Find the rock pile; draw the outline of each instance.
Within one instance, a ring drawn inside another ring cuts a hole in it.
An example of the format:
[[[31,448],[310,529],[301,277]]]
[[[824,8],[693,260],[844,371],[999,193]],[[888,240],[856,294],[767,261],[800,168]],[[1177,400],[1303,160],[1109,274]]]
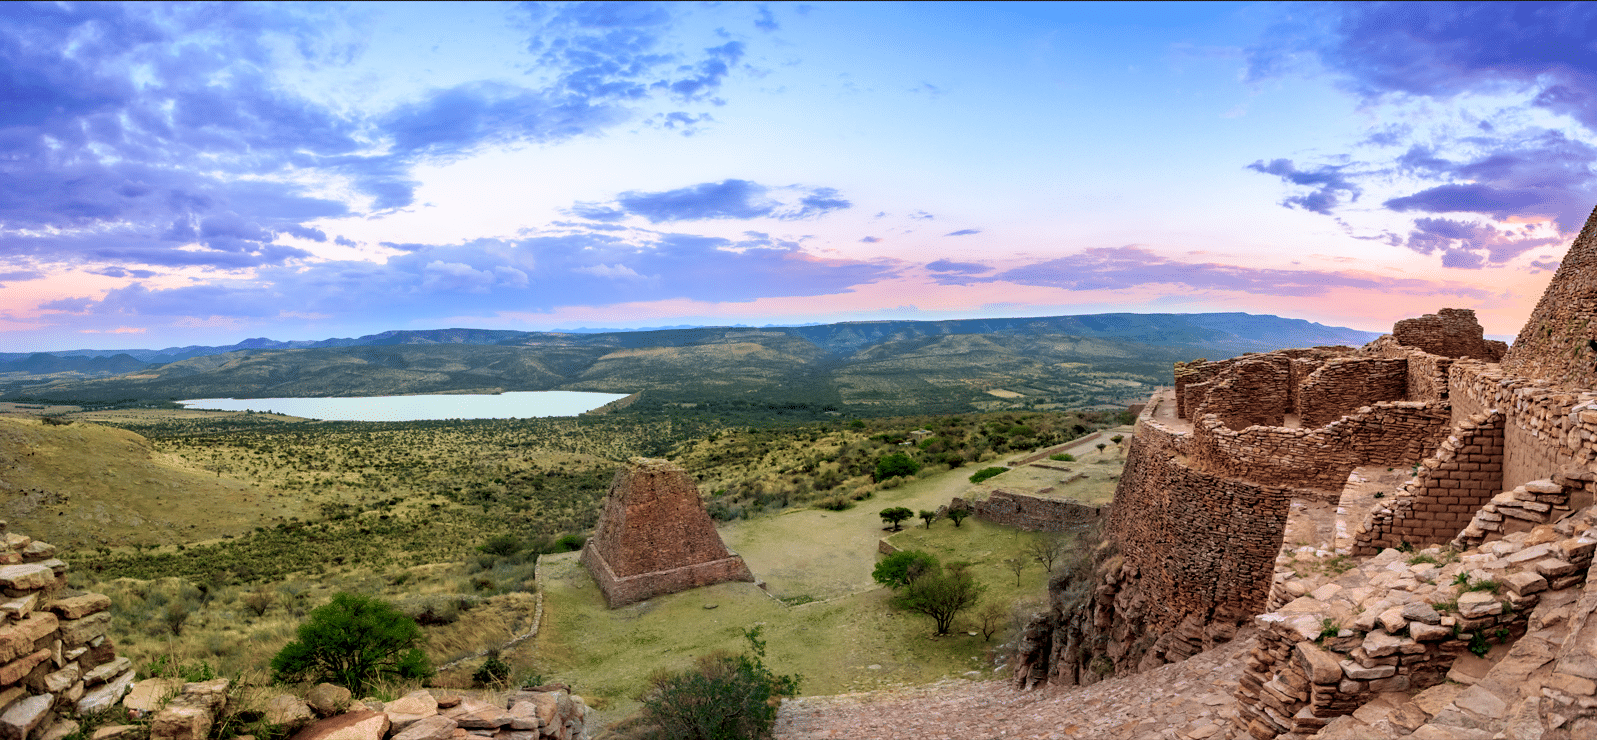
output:
[[[324,683],[312,690],[304,702],[291,695],[278,696],[269,704],[267,720],[291,728],[300,728],[293,740],[472,740],[483,737],[495,740],[581,740],[587,738],[587,724],[591,711],[581,697],[571,694],[563,684],[513,691],[502,704],[451,695],[436,696],[429,690],[417,691],[385,704],[371,700],[351,703],[349,690]]]
[[[1567,661],[1537,675],[1538,684],[1527,689],[1539,727],[1563,726],[1582,716],[1596,691],[1597,664],[1590,641],[1568,640],[1545,630],[1571,621],[1571,611],[1597,549],[1597,511],[1589,510],[1553,525],[1544,525],[1454,556],[1436,547],[1409,554],[1391,548],[1339,575],[1284,578],[1276,584],[1272,604],[1291,598],[1284,607],[1255,619],[1260,633],[1238,688],[1237,733],[1262,739],[1293,732],[1302,737],[1326,729],[1332,737],[1463,737],[1482,729],[1484,739],[1503,729],[1511,707],[1521,702],[1522,679],[1499,688],[1496,698],[1459,693],[1423,706],[1404,701],[1382,705],[1379,729],[1372,726],[1376,709],[1332,727],[1335,718],[1354,714],[1384,696],[1417,691],[1444,683],[1476,684],[1484,671],[1471,671],[1469,653],[1484,653],[1495,644],[1508,644],[1527,635],[1563,648]],[[1455,698],[1462,702],[1460,719],[1444,711]],[[1542,667],[1559,651],[1551,649],[1533,669]],[[1539,700],[1557,696],[1569,699],[1544,705]],[[1428,723],[1438,725],[1424,735],[1417,730]]]
[[[127,658],[118,658],[105,634],[110,621],[110,598],[100,594],[75,592],[65,589],[67,564],[55,557],[55,546],[7,530],[5,522],[0,522],[0,588],[5,600],[0,603],[0,740],[58,740],[79,730],[78,722],[58,717],[62,709],[82,714],[104,710],[120,700],[133,681],[134,673]]]

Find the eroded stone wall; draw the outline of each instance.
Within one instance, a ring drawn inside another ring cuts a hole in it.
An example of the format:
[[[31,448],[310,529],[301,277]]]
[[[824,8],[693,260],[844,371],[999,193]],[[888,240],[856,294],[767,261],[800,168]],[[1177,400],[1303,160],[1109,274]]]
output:
[[[1409,380],[1408,362],[1406,358],[1344,357],[1327,360],[1303,379],[1296,393],[1301,427],[1318,427],[1336,420],[1364,406],[1383,401],[1398,401],[1407,399]]]
[[[1418,349],[1433,355],[1452,358],[1468,358],[1491,362],[1499,362],[1508,346],[1500,341],[1483,339],[1483,330],[1471,309],[1442,308],[1435,314],[1427,314],[1421,317],[1401,320],[1396,323],[1391,335],[1398,344]]]

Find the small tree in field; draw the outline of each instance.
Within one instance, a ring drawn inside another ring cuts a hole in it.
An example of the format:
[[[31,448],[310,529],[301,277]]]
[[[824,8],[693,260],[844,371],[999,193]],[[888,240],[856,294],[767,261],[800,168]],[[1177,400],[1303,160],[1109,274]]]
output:
[[[941,567],[935,556],[916,550],[904,550],[889,555],[877,564],[873,572],[873,580],[894,589],[900,588],[928,573],[937,571]]]
[[[1020,585],[1021,576],[1027,561],[1023,558],[1011,558],[1004,560],[1005,567],[1015,574],[1016,578],[1016,587]]]
[[[943,571],[927,574],[909,583],[893,598],[892,603],[899,608],[933,617],[937,635],[948,635],[954,619],[958,613],[975,605],[979,599],[984,589],[967,570],[951,568]]]
[[[984,641],[990,641],[993,635],[1000,630],[1009,617],[1009,610],[1002,604],[996,601],[987,601],[977,610],[976,617],[979,623],[979,631],[982,632]]]
[[[893,528],[893,531],[900,531],[902,522],[915,516],[914,510],[903,507],[892,507],[881,510],[880,515],[882,520]]]
[[[947,516],[952,520],[957,528],[960,526],[962,521],[970,515],[970,510],[963,508],[951,508],[948,512]]]
[[[1095,446],[1099,451],[1101,453],[1106,449],[1107,445],[1106,443],[1099,443]]]
[[[351,593],[339,593],[330,603],[311,611],[308,620],[298,628],[298,640],[288,643],[271,660],[274,682],[326,681],[348,688],[357,696],[363,695],[372,683],[391,676],[407,679],[420,679],[431,675],[432,671],[422,650],[423,636],[415,621],[384,601]]]
[[[1067,539],[1059,533],[1043,533],[1029,542],[1026,547],[1026,552],[1039,562],[1043,564],[1047,572],[1052,573],[1054,565],[1066,549]]]
[[[923,521],[926,529],[929,529],[931,524],[940,516],[934,511],[924,510],[920,510],[918,514],[919,518]]]

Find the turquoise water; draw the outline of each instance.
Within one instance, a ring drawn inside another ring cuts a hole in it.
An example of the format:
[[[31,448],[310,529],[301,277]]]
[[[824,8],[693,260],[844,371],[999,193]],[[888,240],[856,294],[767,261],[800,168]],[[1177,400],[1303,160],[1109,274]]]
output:
[[[271,412],[301,417],[333,421],[408,421],[454,419],[491,419],[574,416],[624,397],[624,394],[560,391],[508,392],[495,395],[481,394],[416,395],[338,398],[195,399],[178,402],[189,408],[234,411]]]

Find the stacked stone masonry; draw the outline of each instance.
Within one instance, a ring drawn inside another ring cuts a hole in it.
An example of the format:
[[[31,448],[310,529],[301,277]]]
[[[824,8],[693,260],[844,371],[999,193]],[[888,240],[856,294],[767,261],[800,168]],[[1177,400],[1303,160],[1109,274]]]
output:
[[[104,710],[120,700],[135,677],[129,660],[117,657],[106,633],[111,619],[109,598],[100,594],[78,592],[66,589],[66,564],[55,557],[55,546],[7,530],[4,522],[0,522],[0,590],[5,598],[0,604],[0,737],[4,740],[58,740],[78,731],[78,725],[61,714],[87,714]]]
[[[657,596],[729,581],[755,581],[754,577],[742,558],[726,548],[707,513],[692,479],[682,467],[664,460],[635,458],[618,470],[612,482],[595,534],[585,546],[580,561],[595,579],[611,609]]]
[[[1494,410],[1488,414],[1477,414],[1457,424],[1433,456],[1422,462],[1415,477],[1403,485],[1387,505],[1375,507],[1357,532],[1353,555],[1370,557],[1385,548],[1406,545],[1422,545],[1449,542],[1502,487],[1503,415]]]

